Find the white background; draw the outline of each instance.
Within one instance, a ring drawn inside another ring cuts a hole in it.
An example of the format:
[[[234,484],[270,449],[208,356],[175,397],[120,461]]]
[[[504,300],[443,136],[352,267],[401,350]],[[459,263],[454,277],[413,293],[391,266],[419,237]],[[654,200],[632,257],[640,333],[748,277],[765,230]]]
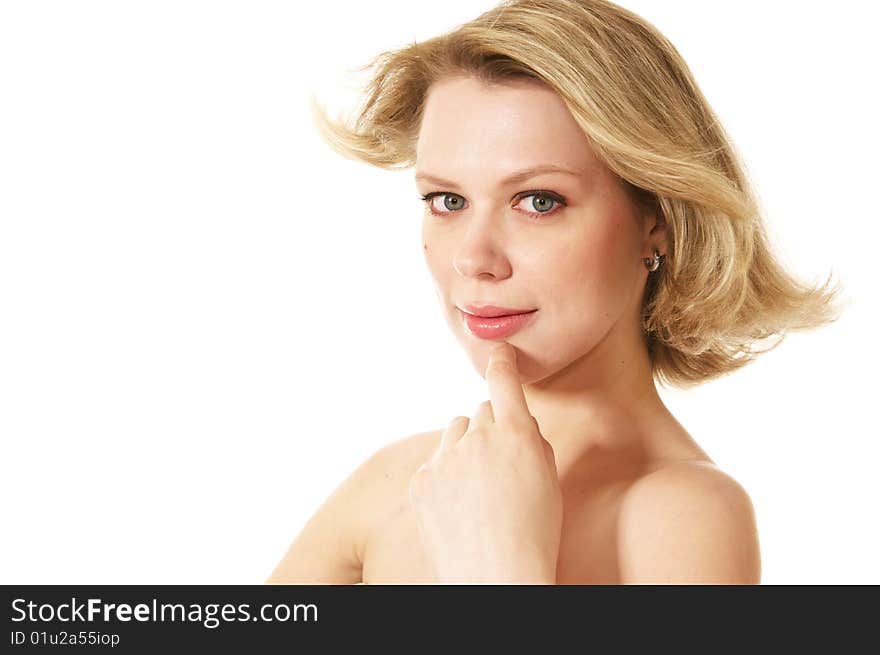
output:
[[[318,139],[307,104],[312,91],[335,112],[352,108],[359,79],[350,72],[380,51],[438,34],[492,7],[494,2],[204,2],[2,2],[0,11],[0,583],[261,583],[310,515],[341,480],[378,447],[416,432],[444,427],[455,414],[471,415],[487,390],[445,325],[423,261],[419,234],[422,210],[410,171],[388,172],[340,158]],[[766,212],[770,233],[792,271],[813,282],[834,271],[852,302],[841,322],[817,332],[797,333],[745,370],[687,392],[660,391],[671,410],[716,462],[749,490],[759,519],[764,583],[880,583],[877,462],[877,287],[880,241],[877,183],[876,21],[869,2],[768,2],[752,0],[727,7],[695,0],[629,0],[622,3],[658,26],[687,59],[703,91],[742,151]]]

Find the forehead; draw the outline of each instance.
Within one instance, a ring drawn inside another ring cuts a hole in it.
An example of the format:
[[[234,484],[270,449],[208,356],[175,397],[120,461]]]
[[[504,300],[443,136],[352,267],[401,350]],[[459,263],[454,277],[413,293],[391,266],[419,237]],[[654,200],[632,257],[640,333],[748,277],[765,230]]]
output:
[[[598,162],[585,135],[558,94],[538,81],[520,80],[489,85],[472,77],[460,76],[439,81],[429,89],[417,142],[417,168],[439,173],[465,167],[484,168],[488,165],[503,171],[521,168],[531,162],[550,162],[573,170],[587,172],[597,166]]]

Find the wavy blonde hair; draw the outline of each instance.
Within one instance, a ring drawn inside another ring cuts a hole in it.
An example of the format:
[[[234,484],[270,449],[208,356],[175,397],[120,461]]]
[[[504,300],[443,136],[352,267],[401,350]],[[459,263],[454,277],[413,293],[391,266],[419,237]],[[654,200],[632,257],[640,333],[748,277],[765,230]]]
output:
[[[788,331],[816,328],[839,319],[839,286],[831,286],[831,273],[823,285],[807,286],[786,271],[770,247],[756,194],[752,190],[739,155],[676,48],[659,30],[639,16],[606,0],[509,0],[445,34],[379,54],[357,71],[373,71],[355,120],[331,120],[312,96],[312,109],[317,129],[333,149],[346,157],[391,170],[414,166],[421,118],[430,86],[443,77],[466,74],[489,84],[526,78],[548,86],[559,94],[588,139],[598,158],[622,180],[633,201],[642,209],[662,212],[667,225],[668,252],[661,268],[649,276],[642,302],[642,325],[656,380],[665,385],[688,387],[734,371],[780,344]]]

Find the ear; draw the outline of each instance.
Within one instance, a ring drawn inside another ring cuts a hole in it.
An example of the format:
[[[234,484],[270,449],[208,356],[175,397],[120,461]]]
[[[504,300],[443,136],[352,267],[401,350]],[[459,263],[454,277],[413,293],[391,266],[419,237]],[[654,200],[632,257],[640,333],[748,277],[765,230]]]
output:
[[[649,247],[652,255],[655,249],[664,255],[668,250],[667,231],[667,224],[664,216],[662,212],[659,208],[655,208],[643,213],[642,220],[644,240]]]

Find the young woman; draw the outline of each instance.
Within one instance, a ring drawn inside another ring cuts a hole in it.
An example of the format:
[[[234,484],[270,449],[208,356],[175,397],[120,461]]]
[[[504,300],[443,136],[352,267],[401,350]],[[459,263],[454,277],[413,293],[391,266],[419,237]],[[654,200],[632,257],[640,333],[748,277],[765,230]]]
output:
[[[760,550],[752,501],[743,486],[719,468],[663,404],[654,381],[685,388],[732,372],[779,343],[788,330],[817,327],[836,319],[838,287],[808,287],[790,276],[773,256],[756,201],[734,148],[675,47],[645,19],[603,0],[524,0],[504,3],[447,34],[377,56],[363,107],[353,126],[331,121],[316,107],[320,132],[339,153],[384,168],[415,167],[415,183],[424,201],[423,251],[449,326],[488,385],[489,397],[471,416],[457,416],[444,428],[402,439],[376,452],[342,483],[306,524],[268,580],[272,583],[521,583],[525,584],[760,583]]]

